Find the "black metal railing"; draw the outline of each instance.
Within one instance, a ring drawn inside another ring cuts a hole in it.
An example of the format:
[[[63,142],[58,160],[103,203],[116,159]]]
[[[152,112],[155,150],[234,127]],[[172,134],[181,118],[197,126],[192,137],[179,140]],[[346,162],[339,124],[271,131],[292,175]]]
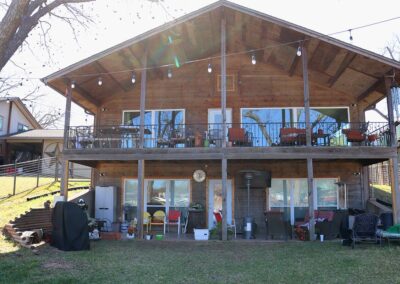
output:
[[[304,122],[298,123],[254,123],[226,124],[225,136],[222,123],[208,124],[160,124],[144,126],[143,148],[180,148],[203,147],[221,147],[225,139],[227,147],[252,147],[289,146],[306,146],[306,126]],[[380,122],[356,123],[342,123],[316,122],[311,124],[311,145],[323,147],[334,146],[390,146],[390,133],[388,123]],[[138,125],[120,125],[118,126],[83,126],[69,127],[67,149],[117,148],[122,149],[140,148],[140,129]]]

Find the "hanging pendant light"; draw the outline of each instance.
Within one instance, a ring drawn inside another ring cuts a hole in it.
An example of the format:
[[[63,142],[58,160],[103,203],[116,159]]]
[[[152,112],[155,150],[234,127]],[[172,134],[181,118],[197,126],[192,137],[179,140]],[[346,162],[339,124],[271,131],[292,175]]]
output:
[[[98,85],[101,86],[102,86],[103,82],[101,77],[99,77],[98,80]]]
[[[253,54],[251,58],[251,61],[254,66],[256,63],[256,58],[254,54]]]
[[[172,72],[171,68],[168,68],[168,70],[167,74],[168,78],[172,78]]]
[[[132,85],[133,84],[135,84],[136,80],[136,76],[134,71],[131,78]]]
[[[207,68],[208,72],[208,73],[212,73],[212,66],[210,62],[208,65],[208,70]]]

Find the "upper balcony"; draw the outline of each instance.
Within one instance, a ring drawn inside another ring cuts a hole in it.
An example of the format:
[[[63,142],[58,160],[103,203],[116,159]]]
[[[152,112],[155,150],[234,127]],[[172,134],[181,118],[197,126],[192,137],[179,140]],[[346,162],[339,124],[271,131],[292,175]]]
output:
[[[213,124],[168,124],[144,125],[143,148],[148,149],[163,148],[174,148],[178,149],[191,148],[222,148],[223,141],[226,140],[226,147],[266,148],[271,147],[292,147],[297,148],[306,146],[306,130],[305,123],[253,123],[227,124],[225,134],[221,123]],[[312,124],[311,145],[315,147],[390,147],[391,138],[388,123],[377,122],[337,123],[320,122]],[[87,152],[96,149],[119,149],[134,150],[140,148],[140,127],[136,125],[114,125],[112,126],[78,126],[69,128],[67,140],[67,149],[82,152]]]

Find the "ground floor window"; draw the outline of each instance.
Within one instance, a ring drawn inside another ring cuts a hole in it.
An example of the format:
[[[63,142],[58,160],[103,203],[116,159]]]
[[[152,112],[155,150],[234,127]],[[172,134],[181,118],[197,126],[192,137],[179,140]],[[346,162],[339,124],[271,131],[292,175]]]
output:
[[[144,211],[148,212],[152,215],[156,210],[161,210],[167,213],[171,209],[184,210],[189,206],[190,200],[190,180],[155,179],[145,180],[144,191]],[[137,179],[124,179],[124,201],[123,199],[124,216],[127,221],[131,220],[137,216],[137,211],[138,201],[137,197],[138,187]]]

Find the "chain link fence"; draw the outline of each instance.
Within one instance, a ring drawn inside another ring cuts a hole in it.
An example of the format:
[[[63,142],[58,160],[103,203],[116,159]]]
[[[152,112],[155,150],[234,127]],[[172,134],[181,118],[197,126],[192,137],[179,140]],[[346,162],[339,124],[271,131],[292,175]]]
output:
[[[40,159],[24,162],[5,165],[0,166],[0,199],[10,196],[44,185],[50,184],[59,180],[61,176],[61,165],[60,160],[55,157]],[[92,168],[74,163],[70,163],[69,181],[90,181]]]

